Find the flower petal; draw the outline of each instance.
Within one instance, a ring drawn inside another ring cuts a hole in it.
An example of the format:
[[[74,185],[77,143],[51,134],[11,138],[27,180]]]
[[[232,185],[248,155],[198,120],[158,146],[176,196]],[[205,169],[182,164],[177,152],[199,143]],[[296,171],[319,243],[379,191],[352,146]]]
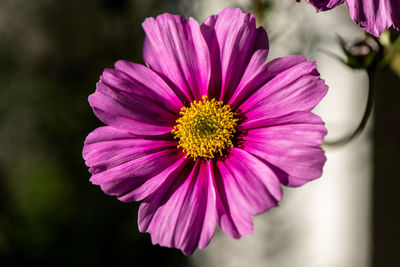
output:
[[[379,37],[383,31],[387,29],[393,25],[394,29],[400,30],[400,2],[397,0],[346,0],[346,2],[349,8],[351,18],[365,31],[377,37]],[[344,0],[305,0],[316,7],[317,11],[323,11],[328,10],[342,4]],[[296,1],[300,3],[300,0]]]
[[[333,8],[343,3],[345,1],[343,0],[306,0],[306,2],[310,3],[316,8],[318,12],[321,11],[325,11]],[[300,2],[300,0],[295,0],[298,2]]]
[[[273,169],[278,176],[282,184],[289,186],[299,186],[313,179],[319,178],[322,174],[322,168],[326,160],[324,152],[320,146],[324,137],[327,133],[324,124],[320,118],[310,112],[305,111],[292,113],[279,118],[272,118],[268,120],[259,121],[257,126],[261,127],[261,122],[264,127],[247,130],[246,135],[242,137],[243,145],[244,150],[260,158]]]
[[[393,27],[398,31],[400,31],[400,1],[394,0],[390,0],[391,12],[392,19],[393,23]]]
[[[180,99],[170,87],[165,82],[160,76],[150,69],[142,65],[123,60],[120,60],[115,63],[115,69],[130,76],[130,80],[134,87],[134,92],[131,92],[129,86],[127,91],[128,95],[136,94],[152,100],[162,107],[166,107],[167,110],[172,112],[178,116],[183,104]],[[105,73],[102,78],[103,82],[113,87],[124,88],[124,79],[116,79],[119,77],[114,77]]]
[[[175,121],[178,116],[177,112],[178,101],[173,104],[165,104],[171,101],[172,94],[167,94],[165,89],[155,75],[155,74],[139,76],[134,78],[123,72],[116,70],[106,69],[101,77],[101,81],[97,83],[97,87],[96,92],[89,96],[89,102],[98,118],[108,125],[139,135],[160,135],[169,133],[173,128]],[[147,74],[152,73],[147,70]]]
[[[214,170],[215,180],[217,191],[217,207],[219,218],[219,225],[222,230],[233,238],[239,238],[242,236],[251,234],[253,231],[253,224],[251,216],[264,212],[277,205],[277,203],[281,198],[282,194],[279,180],[273,171],[265,164],[254,156],[238,148],[232,148],[230,154],[225,160],[217,161]]]
[[[231,98],[228,103],[234,109],[239,105],[254,92],[274,77],[279,74],[301,63],[306,62],[306,57],[298,55],[293,56],[288,56],[275,59],[267,63],[263,61],[253,60],[256,57],[253,57],[246,69],[246,70],[235,92]]]
[[[201,29],[210,51],[212,63],[211,64],[212,69],[209,96],[222,100],[226,102],[233,94],[249,62],[265,62],[268,52],[269,45],[267,35],[265,31],[262,27],[256,28],[255,17],[250,13],[245,14],[239,9],[226,8],[217,15],[211,16],[201,25]]]
[[[115,195],[123,201],[129,201],[140,200],[147,196],[160,186],[166,178],[170,172],[177,168],[180,164],[184,164],[184,155],[176,148],[177,142],[173,141],[139,139],[130,133],[119,130],[109,126],[98,128],[87,136],[83,151],[83,156],[92,176],[90,180],[93,184],[100,185],[104,192],[111,195]]]
[[[175,171],[174,175],[170,175],[163,185],[143,202],[140,207],[138,220],[140,231],[150,232],[153,244],[158,244],[169,247],[175,247],[181,249],[185,255],[190,255],[197,248],[204,248],[209,242],[214,233],[217,219],[215,203],[215,193],[212,182],[213,178],[209,161],[201,161],[197,160],[194,165],[188,165]]]
[[[298,64],[283,72],[277,75],[263,86],[256,91],[250,96],[238,107],[239,111],[246,119],[242,124],[252,123],[251,120],[260,120],[273,117],[278,117],[298,111],[309,111],[316,106],[325,95],[328,88],[319,76],[314,62],[304,62]]]
[[[366,31],[377,37],[379,37],[384,30],[388,28],[393,25],[398,29],[400,26],[400,5],[398,0],[355,0],[346,0],[347,4],[349,8],[351,18],[362,28]]]
[[[199,24],[191,17],[188,21],[180,16],[167,14],[163,14],[155,18],[147,18],[142,25],[145,31],[146,36],[143,48],[143,59],[149,67],[170,81],[170,86],[175,85],[175,91],[179,91],[183,92],[187,100],[192,101],[195,99],[201,99],[201,96],[207,94],[211,68],[210,63],[210,57],[206,43],[201,33]]]

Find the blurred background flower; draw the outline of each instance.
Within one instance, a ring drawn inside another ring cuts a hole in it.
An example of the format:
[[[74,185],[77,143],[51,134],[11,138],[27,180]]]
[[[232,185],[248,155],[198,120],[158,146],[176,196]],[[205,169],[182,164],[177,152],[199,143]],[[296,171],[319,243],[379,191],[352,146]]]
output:
[[[377,37],[381,35],[383,31],[393,26],[395,29],[400,30],[400,2],[396,0],[322,0],[305,0],[315,6],[318,11],[325,11],[342,4],[345,2],[348,6],[351,18],[365,31]]]
[[[356,43],[364,34],[350,18],[347,7],[342,5],[328,12],[316,13],[311,5],[290,0],[176,0],[82,0],[1,0],[0,5],[0,76],[2,83],[0,90],[0,266],[42,264],[107,266],[121,264],[155,266],[333,266],[396,266],[398,259],[399,218],[397,192],[400,181],[397,168],[400,149],[399,128],[400,114],[398,103],[400,96],[400,82],[395,73],[399,65],[397,33],[393,31],[381,41],[388,60],[375,75],[376,101],[372,120],[363,134],[351,143],[341,148],[326,148],[328,159],[323,178],[295,190],[284,190],[285,196],[279,208],[255,218],[255,234],[240,240],[231,240],[217,232],[212,245],[190,257],[184,257],[180,251],[151,245],[150,237],[137,230],[137,203],[124,204],[112,197],[106,197],[101,190],[89,183],[89,175],[80,154],[84,138],[93,129],[101,125],[90,109],[86,98],[95,90],[95,84],[105,67],[111,67],[119,58],[140,63],[144,33],[140,25],[145,18],[167,12],[193,16],[201,23],[208,15],[217,13],[226,6],[240,7],[245,11],[253,11],[258,17],[258,23],[265,26],[272,42],[270,58],[292,54],[306,54],[310,60],[316,59],[322,76],[330,87],[329,94],[317,111],[327,123],[328,133],[327,140],[333,140],[353,130],[362,116],[367,96],[368,80],[364,70],[353,70],[322,52],[321,48],[345,57],[337,40],[337,33],[348,43]]]

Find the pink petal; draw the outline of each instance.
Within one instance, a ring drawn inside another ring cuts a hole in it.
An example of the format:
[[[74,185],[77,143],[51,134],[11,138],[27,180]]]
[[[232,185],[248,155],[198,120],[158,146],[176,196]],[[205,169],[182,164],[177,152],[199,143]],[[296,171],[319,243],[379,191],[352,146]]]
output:
[[[130,132],[134,134],[147,136],[152,135],[161,135],[170,133],[178,116],[179,108],[182,104],[178,99],[167,87],[156,75],[149,70],[144,70],[145,67],[138,67],[136,64],[137,78],[118,70],[106,69],[101,77],[101,81],[97,83],[97,87],[96,92],[89,96],[89,102],[96,116],[105,123],[116,128]],[[123,63],[116,63],[119,66]]]
[[[201,29],[210,51],[211,57],[211,66],[212,70],[209,96],[221,99],[227,102],[234,92],[249,62],[253,64],[262,64],[266,60],[269,45],[267,35],[265,31],[262,27],[256,28],[255,18],[249,13],[245,14],[239,9],[226,8],[217,15],[211,16],[201,25]]]
[[[263,128],[248,129],[246,135],[242,137],[244,150],[260,158],[274,170],[283,184],[289,186],[298,186],[303,184],[322,175],[322,168],[326,160],[324,152],[320,146],[325,135],[326,131],[324,124],[320,118],[310,112],[304,111],[297,112],[277,118],[272,118],[268,120],[258,121],[258,126]]]
[[[123,60],[115,62],[115,69],[124,73],[131,77],[130,81],[134,84],[134,92],[131,92],[128,87],[128,94],[135,94],[152,100],[158,104],[164,107],[169,111],[173,112],[175,115],[179,115],[180,110],[183,106],[183,103],[170,87],[165,82],[160,76],[150,69],[142,65]],[[108,76],[106,74],[102,77],[103,81],[111,86],[115,86],[120,88],[124,86],[118,86],[119,82],[125,83],[123,78],[120,82],[116,77]]]
[[[306,57],[298,55],[293,56],[288,56],[275,59],[267,63],[263,61],[253,60],[256,57],[253,57],[246,69],[244,74],[235,92],[231,98],[228,103],[234,109],[239,105],[253,93],[266,83],[277,75],[301,63],[306,62]]]
[[[151,140],[139,139],[130,133],[119,130],[109,126],[98,128],[87,136],[83,151],[83,155],[86,164],[90,169],[92,176],[90,180],[93,184],[100,185],[104,192],[111,195],[115,195],[123,201],[129,201],[140,200],[147,196],[160,186],[167,177],[169,173],[184,163],[184,155],[176,148],[177,142],[164,140]]]
[[[388,28],[393,25],[398,29],[400,26],[400,4],[398,0],[346,0],[347,4],[349,8],[351,18],[362,28],[366,31],[377,37],[379,37],[384,30]]]
[[[215,192],[213,186],[213,180],[210,163],[209,161],[196,161],[196,163],[177,169],[174,175],[170,175],[163,185],[142,203],[139,210],[139,229],[150,233],[153,244],[158,244],[169,247],[175,247],[181,249],[185,255],[190,255],[197,248],[203,248],[208,244],[214,233],[217,217],[215,203]]]
[[[232,148],[230,156],[222,161],[217,161],[214,169],[215,181],[217,192],[217,207],[219,218],[219,225],[224,232],[234,238],[239,238],[242,236],[251,234],[253,231],[253,224],[251,216],[264,212],[277,205],[277,203],[281,198],[282,194],[279,181],[274,172],[265,164],[254,156],[238,148]]]
[[[142,25],[146,34],[143,50],[143,59],[150,68],[164,77],[169,81],[171,86],[175,85],[175,91],[181,90],[189,101],[196,99],[201,99],[202,94],[206,96],[209,82],[211,69],[210,64],[210,57],[206,43],[201,33],[199,24],[191,17],[188,21],[180,16],[167,14],[163,14],[155,18],[147,18]]]
[[[333,8],[343,3],[345,1],[343,0],[306,0],[306,2],[311,3],[317,10],[318,11],[325,11]],[[297,2],[300,2],[300,0],[297,0]]]
[[[328,88],[319,76],[314,62],[302,62],[284,71],[277,75],[263,86],[256,91],[249,97],[238,107],[239,111],[246,119],[243,124],[245,125],[253,120],[261,120],[265,118],[278,117],[298,111],[309,111],[316,106],[325,95]]]

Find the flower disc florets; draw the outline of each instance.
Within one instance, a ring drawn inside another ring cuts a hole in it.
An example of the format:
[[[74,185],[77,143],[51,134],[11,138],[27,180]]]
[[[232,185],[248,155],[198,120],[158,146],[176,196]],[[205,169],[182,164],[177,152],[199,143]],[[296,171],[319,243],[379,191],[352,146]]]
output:
[[[222,101],[217,101],[214,99],[208,100],[208,96],[203,96],[201,101],[193,101],[189,107],[183,107],[180,113],[182,116],[177,120],[177,124],[171,132],[175,135],[175,139],[179,139],[179,143],[178,148],[182,148],[188,158],[190,155],[195,161],[197,157],[208,158],[214,158],[217,152],[221,157],[223,154],[223,150],[228,147],[233,147],[232,139],[233,135],[236,131],[237,122],[236,113],[232,111],[229,105],[224,105]]]

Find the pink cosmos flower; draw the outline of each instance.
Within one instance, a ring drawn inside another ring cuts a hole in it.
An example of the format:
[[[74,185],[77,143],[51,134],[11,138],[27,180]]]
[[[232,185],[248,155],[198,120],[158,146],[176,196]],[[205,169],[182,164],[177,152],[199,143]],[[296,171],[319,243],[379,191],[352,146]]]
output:
[[[97,84],[97,89],[89,98],[90,105],[98,118],[109,126],[99,127],[87,136],[82,154],[92,175],[90,182],[100,186],[104,192],[126,202],[143,200],[139,210],[138,221],[140,231],[151,233],[152,243],[181,249],[185,254],[191,254],[197,248],[204,248],[210,241],[217,225],[228,235],[235,238],[251,234],[253,230],[252,215],[260,214],[277,205],[282,196],[280,184],[293,187],[301,185],[320,176],[326,159],[320,145],[326,133],[322,119],[310,112],[327,92],[327,86],[320,78],[314,62],[307,62],[303,56],[280,57],[265,64],[269,47],[267,35],[263,28],[256,28],[255,18],[236,9],[226,8],[217,15],[211,16],[201,26],[192,18],[187,20],[180,16],[164,14],[155,18],[147,18],[143,24],[146,35],[143,51],[145,66],[125,61],[118,61],[113,69],[106,69]]]
[[[400,30],[400,0],[305,0],[315,6],[318,12],[328,10],[341,4],[346,2],[349,8],[351,18],[365,31],[377,37],[379,37],[383,31],[393,26],[396,30]],[[301,0],[295,0],[299,2]]]

